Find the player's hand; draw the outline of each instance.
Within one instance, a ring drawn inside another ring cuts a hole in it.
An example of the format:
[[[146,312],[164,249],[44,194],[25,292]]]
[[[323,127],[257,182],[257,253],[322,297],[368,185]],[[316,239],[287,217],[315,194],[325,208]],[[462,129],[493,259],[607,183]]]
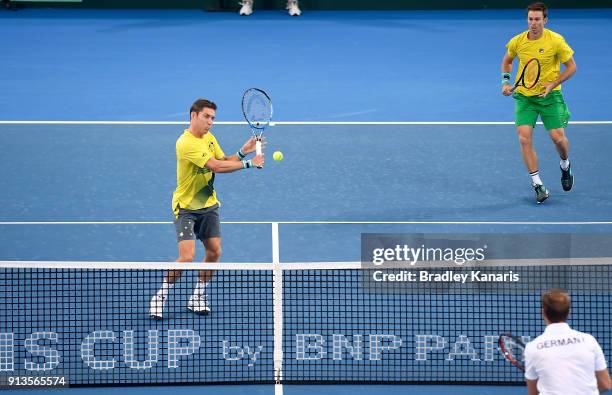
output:
[[[511,89],[511,85],[507,84],[503,84],[505,85],[502,85],[502,94],[505,96],[510,96],[512,94]]]
[[[539,97],[545,97],[554,89],[555,85],[554,83],[550,82],[548,83],[546,83],[542,84],[543,91],[539,94]]]
[[[253,152],[256,150],[256,144],[257,138],[253,136],[248,139],[242,147],[242,152],[246,154]],[[267,143],[265,137],[261,137],[262,149],[262,151]]]
[[[263,152],[261,155],[256,155],[252,160],[253,165],[254,165],[258,168],[263,168],[265,160]]]

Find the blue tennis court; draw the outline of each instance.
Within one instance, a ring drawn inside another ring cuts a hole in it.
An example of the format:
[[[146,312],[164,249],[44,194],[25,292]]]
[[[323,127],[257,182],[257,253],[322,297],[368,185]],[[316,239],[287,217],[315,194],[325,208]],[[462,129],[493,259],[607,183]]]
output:
[[[545,204],[535,205],[529,177],[522,163],[513,123],[513,101],[499,94],[499,66],[508,38],[525,29],[523,10],[361,12],[311,11],[294,19],[273,11],[258,12],[246,20],[233,14],[193,11],[29,9],[0,13],[0,70],[0,145],[2,149],[0,188],[0,261],[173,262],[177,255],[170,200],[176,181],[175,141],[187,125],[189,105],[198,97],[210,98],[219,105],[214,133],[227,154],[236,151],[250,134],[240,111],[240,96],[247,86],[266,87],[275,102],[275,125],[267,129],[268,152],[283,151],[285,159],[279,163],[268,157],[265,169],[218,175],[214,184],[222,204],[223,262],[265,264],[278,260],[283,263],[359,262],[362,233],[609,234],[612,229],[612,164],[605,157],[612,148],[612,99],[600,85],[612,77],[606,37],[612,34],[612,10],[551,10],[549,28],[563,33],[574,49],[579,72],[562,88],[573,116],[567,131],[577,186],[569,193],[560,189],[558,157],[542,125],[538,125],[534,134],[542,176],[552,194]],[[283,385],[285,393],[446,393],[515,394],[527,392],[523,386],[467,385]],[[183,392],[273,393],[274,384],[124,387],[112,390],[127,393]],[[222,340],[223,324],[203,324],[216,340]],[[504,359],[496,355],[496,365],[488,371],[493,381]],[[91,393],[108,390],[95,387],[60,391]],[[144,311],[133,327],[150,328]],[[323,367],[300,367],[325,379]],[[113,310],[102,314],[98,323],[112,322]],[[246,295],[242,309],[256,308]],[[179,311],[175,328],[185,327]],[[256,55],[244,52],[248,46],[257,46]],[[149,295],[143,293],[138,301],[146,306]],[[261,368],[273,371],[271,358]],[[363,333],[377,333],[367,324]]]

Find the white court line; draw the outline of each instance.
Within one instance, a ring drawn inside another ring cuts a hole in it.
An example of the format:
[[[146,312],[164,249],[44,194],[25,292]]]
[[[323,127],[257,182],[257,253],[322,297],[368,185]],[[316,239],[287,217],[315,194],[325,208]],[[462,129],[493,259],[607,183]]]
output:
[[[273,222],[271,223],[272,227],[272,262],[275,263],[280,263],[280,252],[279,235],[278,222]]]
[[[361,266],[361,262],[354,261],[348,262],[306,262],[284,263],[272,263],[218,262],[214,263],[202,262],[163,262],[105,261],[0,261],[0,268],[19,268],[72,269],[105,269],[128,270],[150,269],[153,270],[170,270],[174,269],[193,270],[200,270],[204,269],[213,270],[265,270],[270,271],[281,270],[298,270],[305,267],[314,270],[320,270],[359,269]]]
[[[0,222],[0,225],[164,225],[173,224],[173,221],[26,221],[22,222]],[[222,224],[263,224],[268,225],[273,222],[267,221],[223,221]]]
[[[0,121],[0,124],[29,125],[186,125],[190,122],[178,121],[85,121],[71,121],[67,120],[53,121],[21,121],[18,120],[14,121]],[[246,122],[229,122],[225,124],[246,124]],[[218,124],[221,122],[216,122],[214,123]]]
[[[277,125],[355,125],[373,125],[377,126],[396,125],[477,125],[514,125],[515,121],[280,121],[274,123]],[[569,124],[588,125],[612,124],[612,121],[570,121]],[[540,120],[537,124],[543,124]]]
[[[278,223],[272,223],[272,262],[274,266],[273,275],[273,315],[274,337],[273,362],[275,385],[275,395],[283,395],[283,390],[282,382],[283,378],[283,329],[284,325],[283,314],[283,273],[280,262],[280,251]]]
[[[612,221],[286,221],[288,222],[279,221],[278,224],[302,224],[306,225],[347,224],[388,224],[392,225],[396,224],[433,225],[612,225]]]
[[[378,126],[421,125],[514,125],[514,121],[273,121],[270,126],[279,125],[326,125],[330,126],[339,125],[373,125]],[[15,125],[188,125],[187,121],[112,121],[108,120],[96,121],[90,121],[86,120],[80,121],[63,120],[53,121],[37,121],[15,120],[0,120],[0,124]],[[612,124],[612,120],[602,120],[600,121],[570,121],[569,123],[573,125],[605,125]],[[214,124],[221,125],[247,125],[246,121],[219,121]],[[542,125],[542,122],[537,123]]]
[[[375,225],[563,225],[612,225],[612,221],[222,221],[221,224],[245,224],[252,225],[257,224],[270,225],[274,224],[287,225],[366,225],[372,224]],[[20,222],[7,221],[0,222],[0,226],[41,225],[168,225],[174,223],[170,221],[40,221]]]
[[[95,261],[0,261],[0,268],[70,269],[143,270],[171,270],[175,269],[188,270],[237,270],[270,271],[279,273],[283,271],[322,270],[353,270],[366,269],[370,270],[376,268],[369,262],[365,263],[358,261],[342,261],[326,262],[320,261],[281,263],[269,263],[219,262],[215,263],[197,262],[175,262]],[[488,259],[473,266],[486,267],[521,266],[527,267],[552,266],[578,266],[582,265],[605,266],[612,264],[612,257],[593,257],[591,258],[546,258]],[[438,268],[458,266],[454,262],[438,261],[419,261],[416,267],[412,262],[402,261],[404,262],[387,262],[385,266],[381,266],[380,269],[415,268],[431,267]],[[277,307],[282,307],[282,302],[274,305],[275,312],[281,320],[275,322],[275,334],[276,332],[276,324],[282,320],[282,310],[277,312]],[[277,343],[275,344],[275,359],[283,354],[276,354],[282,347],[282,343],[278,343],[280,348],[276,349]],[[281,282],[281,293],[275,293],[274,297],[282,298],[282,280]],[[276,276],[273,282],[277,287]]]

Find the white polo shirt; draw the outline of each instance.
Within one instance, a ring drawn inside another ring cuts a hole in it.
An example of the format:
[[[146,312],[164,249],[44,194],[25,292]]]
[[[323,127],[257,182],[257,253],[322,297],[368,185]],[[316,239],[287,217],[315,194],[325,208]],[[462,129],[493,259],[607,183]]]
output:
[[[524,352],[525,362],[525,378],[529,380],[538,380],[537,387],[540,395],[599,395],[595,373],[608,367],[602,350],[595,338],[589,334],[572,330],[567,323],[555,323],[547,326],[543,334],[527,344]]]

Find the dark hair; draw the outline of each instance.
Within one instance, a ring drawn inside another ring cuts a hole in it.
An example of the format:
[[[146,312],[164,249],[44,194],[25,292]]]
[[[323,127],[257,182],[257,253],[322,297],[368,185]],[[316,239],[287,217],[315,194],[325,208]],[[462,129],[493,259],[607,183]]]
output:
[[[537,2],[530,4],[527,8],[527,12],[532,11],[540,11],[543,13],[543,17],[547,19],[547,11],[548,9],[546,5],[542,2]]]
[[[217,109],[217,105],[213,102],[206,99],[202,99],[200,98],[195,101],[192,105],[190,109],[190,114],[194,112],[196,113],[196,114],[201,112],[204,108],[209,108],[215,110]]]
[[[568,293],[560,289],[552,289],[547,291],[543,294],[541,302],[544,315],[551,323],[557,323],[566,321],[570,311],[571,300]]]

